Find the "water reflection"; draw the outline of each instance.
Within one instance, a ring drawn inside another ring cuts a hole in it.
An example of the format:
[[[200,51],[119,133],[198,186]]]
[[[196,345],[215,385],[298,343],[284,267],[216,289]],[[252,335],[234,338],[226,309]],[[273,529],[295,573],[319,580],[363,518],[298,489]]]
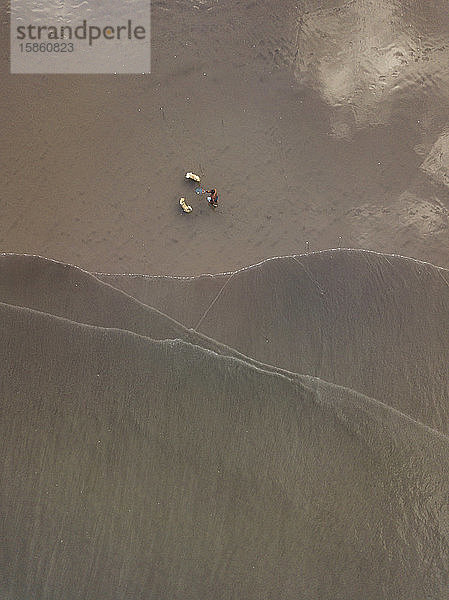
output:
[[[295,75],[300,83],[318,90],[322,97],[334,111],[334,135],[345,135],[352,126],[388,123],[395,105],[406,97],[426,96],[430,94],[447,96],[448,86],[448,52],[446,46],[447,32],[444,25],[447,19],[447,5],[440,3],[418,2],[405,2],[357,0],[337,6],[313,8],[302,15],[298,39],[298,50],[295,68]]]

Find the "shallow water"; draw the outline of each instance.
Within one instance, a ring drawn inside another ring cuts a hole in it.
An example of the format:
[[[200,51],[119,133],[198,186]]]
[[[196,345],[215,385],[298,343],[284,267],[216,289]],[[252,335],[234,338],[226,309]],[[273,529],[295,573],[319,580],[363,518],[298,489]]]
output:
[[[378,399],[319,379],[258,365],[222,346],[206,351],[191,330],[173,329],[173,322],[81,271],[39,259],[12,255],[1,259],[2,299],[16,304],[0,304],[2,331],[0,389],[2,394],[0,500],[4,521],[3,564],[0,592],[7,598],[99,598],[276,598],[361,598],[419,597],[445,599],[448,582],[448,530],[447,513],[449,443],[446,435],[416,420],[420,410],[437,425],[444,411],[432,403],[433,384],[438,382],[438,365],[426,347],[410,356],[407,336],[420,340],[420,321],[410,322],[405,338],[384,329],[368,341],[385,382]],[[376,288],[407,306],[416,293],[406,287],[417,275],[402,258],[395,267],[383,259],[383,269],[369,256],[370,277],[386,280]],[[397,370],[422,370],[419,394],[411,403],[401,402],[394,375],[385,368],[383,350],[396,340]],[[432,328],[436,349],[441,329],[447,325],[447,292],[434,289],[434,300],[441,312],[430,311],[425,326]],[[284,264],[273,260],[265,273],[246,270],[271,288],[282,279],[284,290],[293,284]],[[381,309],[389,324],[395,319],[394,302],[382,303],[381,295],[370,306],[361,307],[353,327],[363,333],[363,318]],[[331,346],[338,341],[323,312],[313,331]],[[405,284],[402,293],[391,291],[389,277],[401,272]],[[282,334],[287,342],[288,332],[280,327],[271,342],[282,354]],[[261,289],[237,280],[241,297]],[[332,253],[317,262],[328,274],[335,259]],[[353,362],[337,366],[340,377],[361,366]],[[312,288],[303,290],[300,305],[316,300]],[[377,368],[360,368],[360,377],[369,383]],[[352,267],[351,276],[361,288],[367,277]],[[294,351],[297,355],[314,350],[300,342]],[[337,305],[328,280],[328,308]],[[249,320],[244,310],[233,310],[234,319]],[[348,301],[340,296],[340,308],[353,309]],[[272,310],[266,293],[266,324]],[[426,364],[435,376],[426,380]],[[259,310],[254,312],[254,327],[258,327]],[[349,355],[356,350],[356,334]],[[431,267],[426,276],[438,275]],[[313,263],[305,266],[314,275]],[[165,335],[165,341],[150,338]],[[353,257],[363,263],[364,255]]]

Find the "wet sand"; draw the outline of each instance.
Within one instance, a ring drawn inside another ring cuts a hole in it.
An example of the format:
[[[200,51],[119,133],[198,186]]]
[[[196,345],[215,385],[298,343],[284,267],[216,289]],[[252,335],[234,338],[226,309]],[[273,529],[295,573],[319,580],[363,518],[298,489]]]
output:
[[[449,295],[449,180],[447,6],[445,2],[283,2],[153,1],[153,73],[148,76],[10,76],[2,58],[0,166],[2,181],[2,223],[0,227],[0,402],[0,509],[3,519],[0,549],[0,599],[168,600],[449,599],[449,443],[448,433]],[[182,176],[191,169],[220,190],[220,207],[214,212]],[[2,57],[7,57],[7,11],[0,18]],[[179,211],[179,195],[185,195],[195,210],[188,216]]]
[[[168,1],[153,4],[153,73],[145,76],[10,76],[3,65],[0,105],[3,117],[2,210],[0,250],[44,255],[94,271],[187,275],[233,270],[273,256],[303,252],[307,241],[311,251],[342,246],[397,253],[449,267],[448,232],[449,194],[438,174],[445,165],[431,165],[431,172],[421,168],[446,126],[448,110],[448,52],[444,45],[447,33],[442,21],[446,6],[439,2],[424,10],[419,3],[333,3],[324,11],[317,3],[225,2]],[[182,178],[187,169],[198,172],[207,186],[218,186],[222,206],[214,213]],[[177,199],[185,194],[195,210],[189,216],[181,213]]]

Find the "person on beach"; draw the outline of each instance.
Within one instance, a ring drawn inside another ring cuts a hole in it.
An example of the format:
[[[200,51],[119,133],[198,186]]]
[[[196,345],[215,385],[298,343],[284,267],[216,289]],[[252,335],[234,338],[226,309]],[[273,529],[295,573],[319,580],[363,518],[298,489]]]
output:
[[[217,189],[213,188],[209,190],[204,190],[210,195],[206,198],[211,206],[216,207],[218,206],[218,194]]]

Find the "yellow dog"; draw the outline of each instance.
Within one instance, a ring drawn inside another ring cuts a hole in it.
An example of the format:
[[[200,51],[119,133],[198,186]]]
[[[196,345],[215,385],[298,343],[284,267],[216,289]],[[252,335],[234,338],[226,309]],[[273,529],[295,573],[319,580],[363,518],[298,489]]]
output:
[[[184,197],[181,197],[180,202],[180,204],[184,212],[188,213],[192,212],[192,207],[186,203],[186,202]]]

